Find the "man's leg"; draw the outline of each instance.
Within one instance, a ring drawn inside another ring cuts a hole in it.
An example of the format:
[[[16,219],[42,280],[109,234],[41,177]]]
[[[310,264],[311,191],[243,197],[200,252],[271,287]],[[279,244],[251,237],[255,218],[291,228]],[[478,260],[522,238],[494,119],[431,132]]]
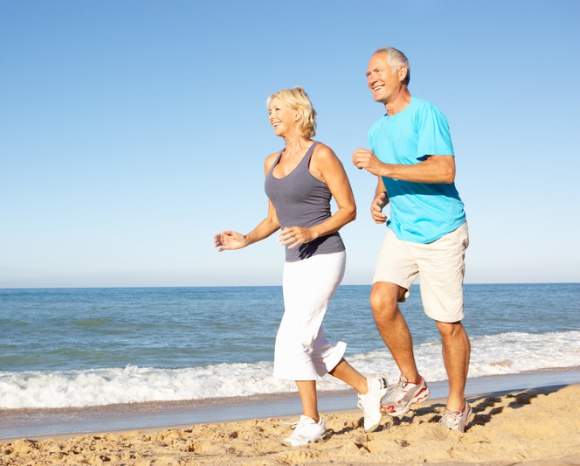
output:
[[[470,342],[467,334],[461,322],[449,323],[441,322],[437,321],[436,324],[442,338],[443,356],[444,362],[448,377],[449,385],[449,394],[446,408],[450,411],[461,411],[464,406],[465,400],[464,395],[470,357]]]
[[[411,383],[418,383],[420,378],[416,365],[413,350],[413,344],[412,337],[405,319],[400,311],[397,303],[407,290],[393,283],[383,282],[375,282],[371,290],[370,301],[372,310],[375,321],[382,338],[392,355],[402,375]]]
[[[461,410],[465,405],[464,393],[470,357],[470,342],[462,323],[464,315],[463,282],[465,270],[465,252],[469,242],[467,226],[466,224],[430,244],[414,246],[414,254],[418,259],[421,281],[421,291],[422,301],[425,313],[434,320],[442,338],[444,364],[447,372],[449,384],[449,396],[447,405],[449,412],[456,412]]]

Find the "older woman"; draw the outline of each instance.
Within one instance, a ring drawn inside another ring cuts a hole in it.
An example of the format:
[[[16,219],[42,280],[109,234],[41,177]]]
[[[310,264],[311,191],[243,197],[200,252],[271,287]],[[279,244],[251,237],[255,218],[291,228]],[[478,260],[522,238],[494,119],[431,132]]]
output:
[[[302,88],[280,90],[270,96],[267,103],[270,122],[276,135],[284,139],[285,145],[282,151],[270,154],[264,162],[265,189],[269,198],[268,215],[248,235],[228,230],[215,235],[215,245],[220,251],[238,249],[264,239],[281,228],[280,241],[287,248],[283,277],[284,313],[276,338],[274,364],[274,375],[279,378],[294,380],[298,389],[304,413],[290,436],[283,441],[289,446],[300,446],[323,438],[326,428],[317,408],[316,380],[328,373],[351,386],[359,395],[359,406],[363,410],[365,431],[374,431],[381,421],[380,403],[386,392],[386,380],[378,378],[365,378],[343,359],[346,346],[342,341],[334,344],[326,339],[322,325],[328,303],[344,276],[346,254],[343,242],[338,232],[341,227],[355,219],[356,208],[348,178],[340,161],[329,147],[312,139],[315,133],[315,111],[309,98]],[[339,209],[331,214],[330,201],[333,196]]]

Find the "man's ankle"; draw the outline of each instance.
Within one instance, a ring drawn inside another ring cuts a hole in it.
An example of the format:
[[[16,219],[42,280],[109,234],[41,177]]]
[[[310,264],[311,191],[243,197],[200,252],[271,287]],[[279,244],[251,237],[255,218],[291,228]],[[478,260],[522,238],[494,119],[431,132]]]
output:
[[[461,398],[463,399],[448,399],[446,409],[451,412],[460,412],[464,409],[465,405],[465,398]]]
[[[421,383],[423,379],[421,375],[419,373],[415,373],[411,376],[413,377],[408,377],[405,375],[404,375],[407,382],[412,384],[417,385]]]

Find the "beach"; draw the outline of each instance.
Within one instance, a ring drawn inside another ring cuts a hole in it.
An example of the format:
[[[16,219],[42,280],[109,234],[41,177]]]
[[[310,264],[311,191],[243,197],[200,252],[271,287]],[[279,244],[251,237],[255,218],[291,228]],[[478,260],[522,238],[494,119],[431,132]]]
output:
[[[329,435],[323,441],[301,448],[284,447],[279,440],[289,433],[294,417],[279,417],[193,425],[168,428],[95,433],[78,435],[5,440],[0,442],[0,465],[76,465],[80,464],[141,465],[206,465],[371,464],[413,464],[575,465],[580,463],[580,385],[557,385],[470,397],[473,412],[468,431],[464,434],[444,430],[437,423],[444,405],[441,400],[430,401],[416,408],[414,416],[399,420],[386,417],[377,432],[367,434],[362,429],[360,411],[354,410],[324,413]]]
[[[418,289],[414,288],[404,311],[413,330],[417,362],[432,391],[432,399],[417,409],[415,418],[394,423],[387,417],[381,430],[365,435],[354,393],[328,376],[319,383],[319,405],[327,423],[329,435],[323,442],[294,450],[281,444],[301,410],[293,383],[272,378],[272,349],[282,307],[281,287],[61,289],[0,290],[0,465],[53,465],[324,464],[580,464],[580,406],[580,337],[580,284],[541,284],[537,285],[466,285],[464,294],[470,311],[465,320],[473,348],[466,392],[474,409],[474,420],[465,436],[445,431],[437,424],[447,387],[438,332],[421,309]],[[368,308],[369,286],[343,286],[338,290],[325,322],[329,336],[348,341],[347,359],[365,375],[382,375],[394,384],[400,374],[381,341]],[[245,317],[231,325],[231,315]]]

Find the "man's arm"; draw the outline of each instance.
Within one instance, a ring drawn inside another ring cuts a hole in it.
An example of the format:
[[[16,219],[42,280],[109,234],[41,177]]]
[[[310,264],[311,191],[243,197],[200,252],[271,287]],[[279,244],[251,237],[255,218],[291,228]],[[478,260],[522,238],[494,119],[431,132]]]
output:
[[[371,204],[371,217],[375,223],[380,224],[384,224],[388,218],[383,214],[382,210],[389,203],[388,194],[386,188],[384,185],[382,177],[378,176],[377,179],[377,184],[375,192],[375,195]]]
[[[353,154],[353,164],[360,169],[365,169],[369,172],[377,176],[386,177],[399,180],[420,183],[445,184],[453,183],[455,176],[455,158],[451,155],[429,155],[425,160],[413,165],[393,164],[388,164],[380,162],[372,152],[366,149],[358,149]]]

